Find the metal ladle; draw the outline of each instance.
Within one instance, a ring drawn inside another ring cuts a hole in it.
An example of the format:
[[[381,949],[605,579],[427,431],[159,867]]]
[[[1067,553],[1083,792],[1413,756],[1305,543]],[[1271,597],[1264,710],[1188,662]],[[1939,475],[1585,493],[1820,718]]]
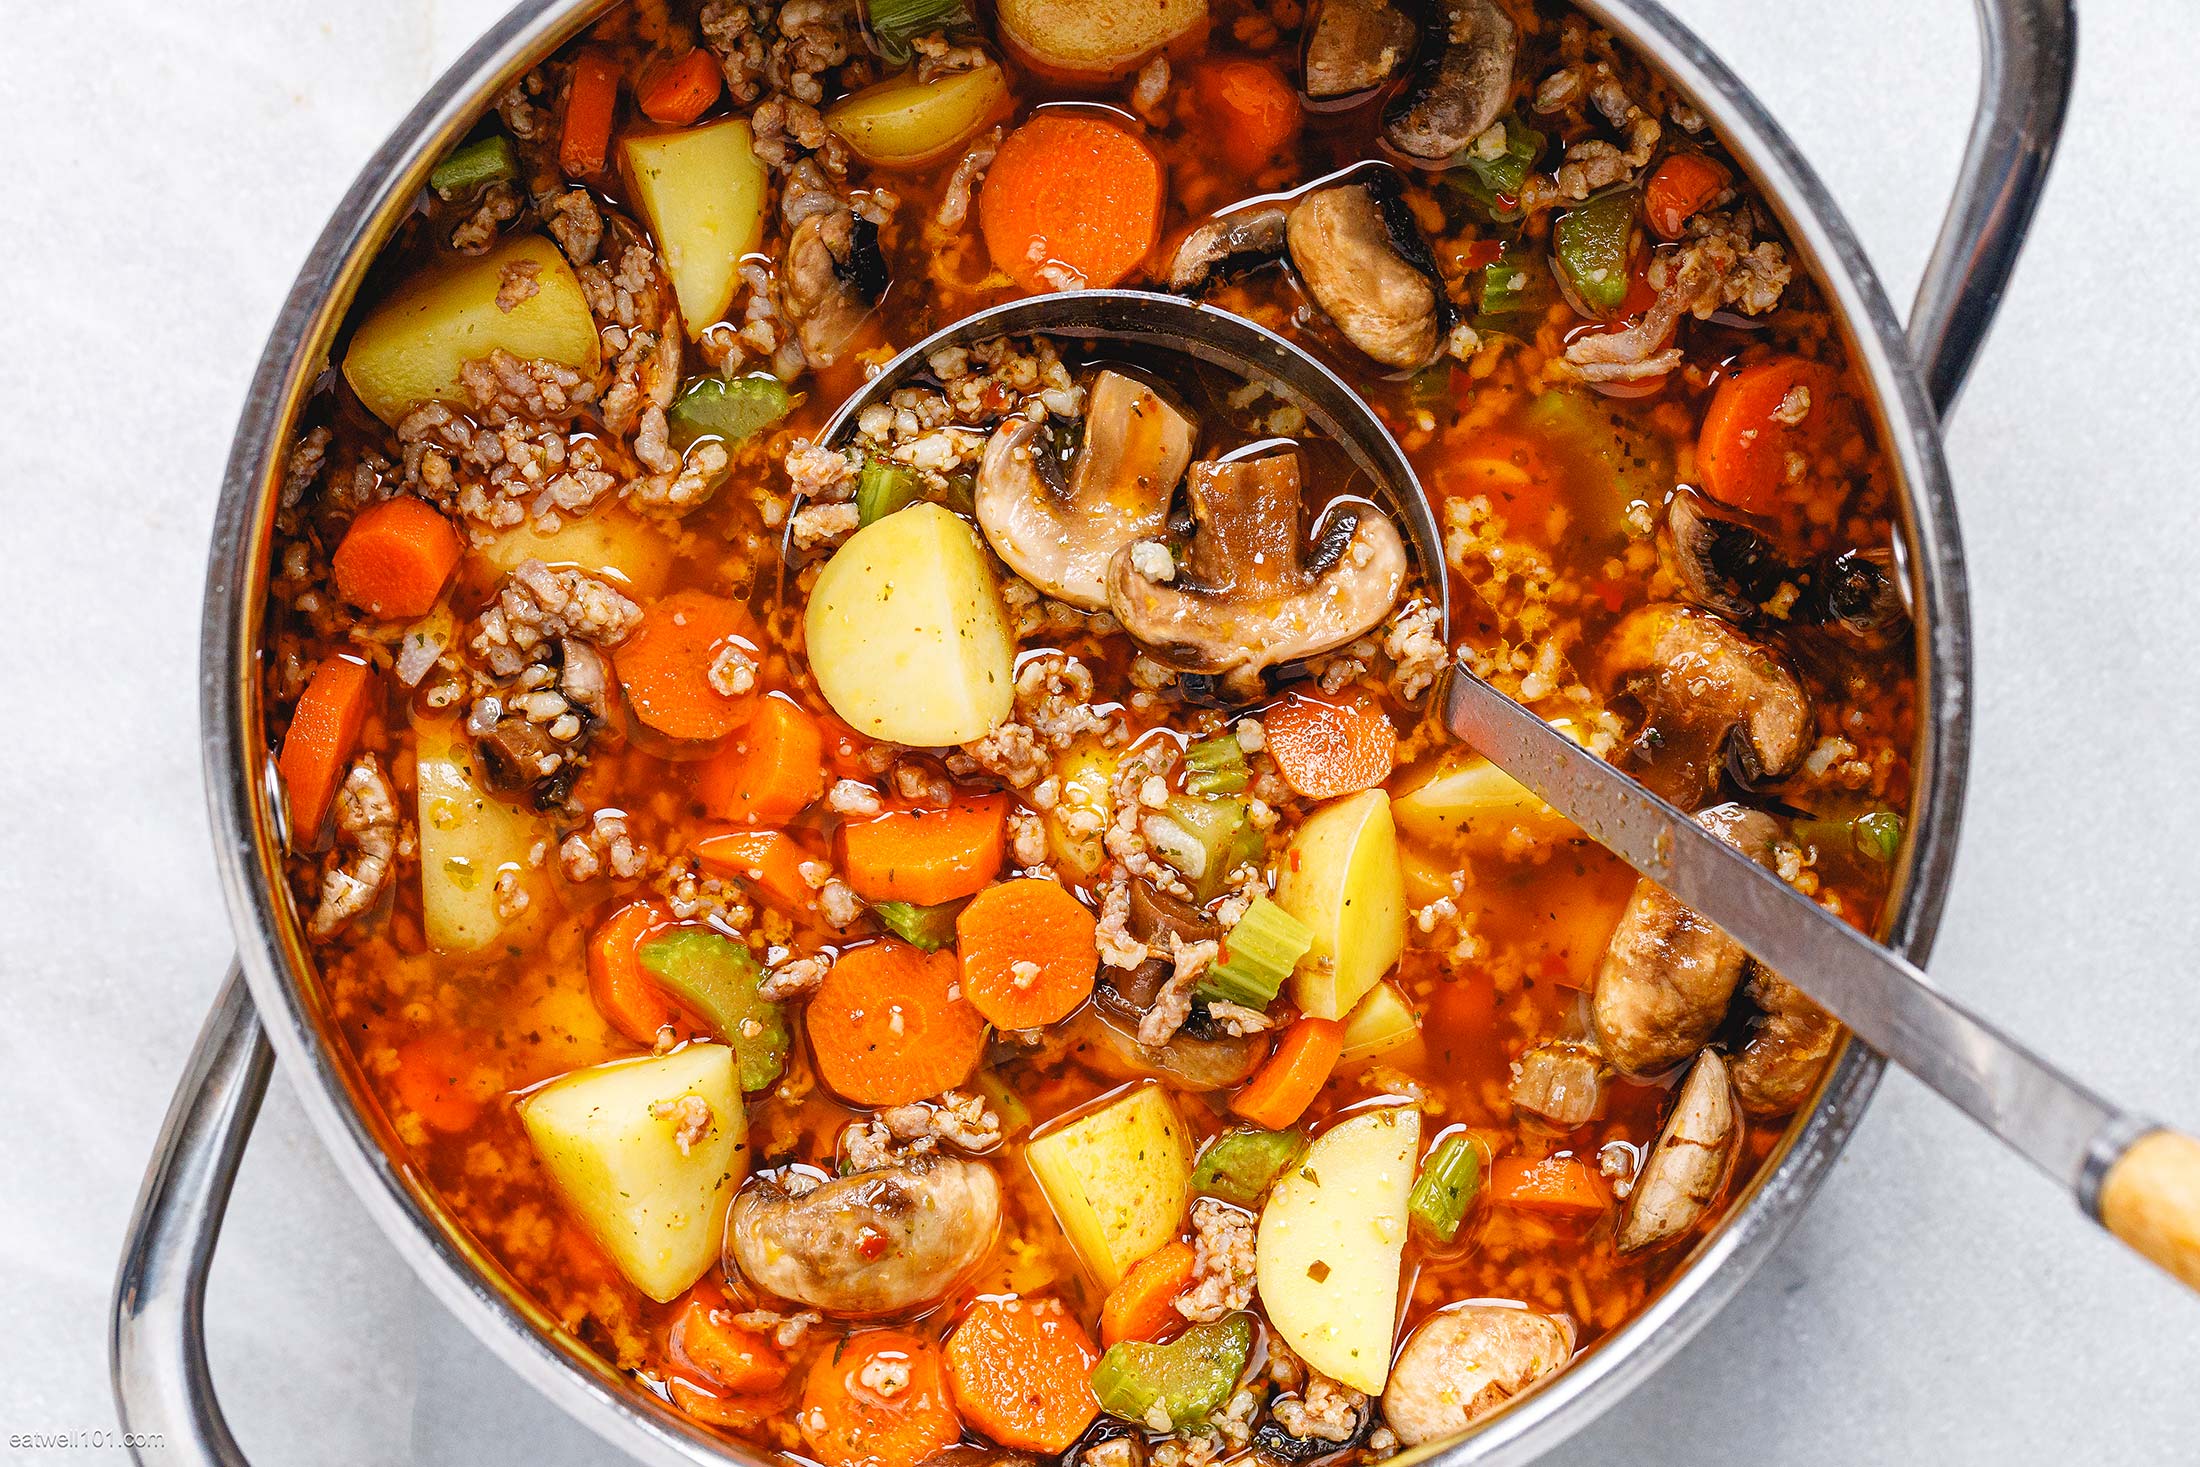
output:
[[[1919,968],[1839,919],[1626,775],[1578,745],[1462,666],[1453,667],[1439,693],[1446,729],[1526,786],[1597,841],[1818,1001],[1873,1050],[1905,1069],[2069,1190],[2085,1213],[2139,1253],[2200,1291],[2200,1141],[2123,1110],[1941,992]],[[1007,334],[1133,343],[1183,353],[1266,385],[1344,449],[1397,518],[1438,607],[1448,606],[1440,530],[1408,460],[1361,396],[1302,348],[1240,317],[1169,294],[1105,289],[1020,300],[972,315],[901,353],[836,412],[819,437],[828,446],[843,444],[861,410],[924,373],[934,351]]]

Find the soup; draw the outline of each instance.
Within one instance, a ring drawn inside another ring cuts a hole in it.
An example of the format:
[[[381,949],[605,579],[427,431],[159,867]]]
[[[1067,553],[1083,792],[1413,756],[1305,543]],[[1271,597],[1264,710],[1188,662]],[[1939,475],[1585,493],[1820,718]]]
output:
[[[1904,834],[1915,704],[1909,626],[1891,560],[1895,481],[1830,310],[1747,181],[1685,98],[1564,7],[1447,0],[1429,17],[1377,0],[1213,0],[659,4],[625,5],[520,82],[448,157],[375,267],[289,461],[266,624],[262,687],[294,887],[329,1011],[407,1160],[519,1289],[644,1390],[735,1441],[819,1463],[1370,1461],[1469,1429],[1629,1321],[1684,1262],[1810,1098],[1841,1036],[1829,1016],[1443,731],[1430,706],[1455,657],[1860,926],[1876,920]],[[1157,350],[1035,334],[945,346],[827,444],[826,419],[905,346],[1019,295],[1122,285],[1194,296],[1284,334],[1350,382],[1406,451],[1442,532],[1447,605],[1373,482],[1271,387]]]

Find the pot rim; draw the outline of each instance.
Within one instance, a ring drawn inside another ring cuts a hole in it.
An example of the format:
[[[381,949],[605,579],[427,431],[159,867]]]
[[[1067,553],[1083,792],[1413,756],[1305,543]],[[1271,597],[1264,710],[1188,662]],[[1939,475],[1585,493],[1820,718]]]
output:
[[[508,84],[621,0],[522,0],[443,75],[365,165],[314,246],[278,317],[244,403],[215,518],[201,639],[201,745],[218,868],[245,979],[285,1072],[334,1163],[394,1247],[435,1296],[503,1361],[611,1445],[662,1467],[766,1459],[715,1436],[634,1386],[509,1285],[492,1258],[469,1242],[370,1120],[348,1055],[324,1028],[316,975],[281,870],[277,793],[259,717],[256,670],[274,505],[299,411],[328,362],[328,347],[371,260],[404,215],[436,160]],[[1969,596],[1939,426],[1893,310],[1853,232],[1801,154],[1730,70],[1654,0],[1576,0],[1577,5],[1679,85],[1751,177],[1832,302],[1854,361],[1871,385],[1880,434],[1902,480],[1900,531],[1918,626],[1914,820],[1881,936],[1920,963],[1929,949],[1947,893],[1962,811],[1971,721]],[[1856,1126],[1884,1068],[1879,1056],[1848,1042],[1815,1098],[1722,1221],[1637,1316],[1548,1383],[1467,1436],[1396,1461],[1524,1463],[1587,1424],[1664,1362],[1721,1308],[1794,1224]]]

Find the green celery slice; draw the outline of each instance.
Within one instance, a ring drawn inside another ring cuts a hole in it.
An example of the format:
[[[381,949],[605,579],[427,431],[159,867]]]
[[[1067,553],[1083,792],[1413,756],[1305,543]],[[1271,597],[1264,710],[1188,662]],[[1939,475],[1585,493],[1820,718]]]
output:
[[[1210,1000],[1218,999],[1265,1011],[1296,966],[1314,944],[1313,931],[1266,896],[1256,897],[1237,924],[1224,937],[1222,956],[1203,977],[1194,992]]]
[[[1555,256],[1581,302],[1599,313],[1610,313],[1624,302],[1631,286],[1629,269],[1637,196],[1633,190],[1621,189],[1599,195],[1560,215],[1553,232]]]
[[[1250,775],[1242,750],[1234,734],[1223,734],[1193,743],[1184,752],[1184,787],[1188,793],[1203,796],[1241,793],[1249,783]]]
[[[954,942],[956,938],[956,918],[964,903],[960,901],[928,906],[897,901],[873,904],[872,910],[891,930],[912,944],[929,953]]]
[[[643,942],[636,953],[642,965],[656,982],[736,1052],[743,1090],[753,1092],[770,1087],[782,1074],[789,1047],[789,1035],[781,1008],[757,993],[763,970],[745,945],[719,933],[690,928],[666,933]]]
[[[1243,1129],[1230,1131],[1216,1138],[1199,1157],[1190,1182],[1194,1191],[1246,1208],[1255,1207],[1277,1178],[1299,1160],[1309,1144],[1302,1131],[1294,1128],[1281,1131]]]
[[[856,500],[860,525],[867,526],[914,503],[919,497],[919,480],[914,470],[874,458],[867,458],[857,477]]]
[[[429,185],[441,198],[450,199],[497,182],[511,182],[518,178],[518,163],[511,139],[501,134],[492,134],[456,149],[439,162],[429,176]]]
[[[1189,1431],[1202,1423],[1227,1400],[1247,1362],[1253,1339],[1251,1316],[1239,1312],[1210,1323],[1194,1324],[1166,1345],[1124,1340],[1109,1348],[1091,1374],[1090,1384],[1104,1411],[1120,1419],[1144,1425],[1153,1406],[1160,1404],[1176,1431]]]
[[[911,55],[911,40],[935,31],[949,31],[966,28],[974,24],[974,15],[964,0],[866,0],[865,9],[870,34],[881,57],[896,67],[907,63]]]
[[[1442,1141],[1427,1159],[1407,1201],[1409,1218],[1439,1242],[1448,1243],[1454,1239],[1480,1188],[1480,1151],[1468,1134],[1458,1132]]]
[[[715,438],[730,446],[746,440],[787,415],[800,399],[774,377],[761,374],[732,379],[703,376],[690,384],[666,413],[674,447],[683,453],[699,439]]]

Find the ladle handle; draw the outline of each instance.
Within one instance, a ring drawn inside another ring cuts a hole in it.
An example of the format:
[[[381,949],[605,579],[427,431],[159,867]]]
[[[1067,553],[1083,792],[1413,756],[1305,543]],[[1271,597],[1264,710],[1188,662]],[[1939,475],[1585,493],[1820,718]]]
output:
[[[1911,309],[1908,336],[1929,396],[1944,420],[1952,410],[1992,323],[2043,190],[2068,106],[2075,60],[2076,24],[2073,0],[1974,0],[1980,31],[1980,91],[1972,129],[1952,199]]]
[[[2097,1199],[2099,1220],[2104,1227],[2127,1245],[2195,1290],[2200,1290],[2200,1141],[2169,1129],[2156,1129],[2139,1136],[2109,1167],[2100,1183]]]
[[[131,1219],[113,1304],[109,1360],[120,1424],[133,1460],[162,1467],[250,1467],[224,1419],[208,1367],[203,1321],[206,1279],[232,1186],[270,1077],[273,1056],[241,975],[233,966],[188,1058]]]

